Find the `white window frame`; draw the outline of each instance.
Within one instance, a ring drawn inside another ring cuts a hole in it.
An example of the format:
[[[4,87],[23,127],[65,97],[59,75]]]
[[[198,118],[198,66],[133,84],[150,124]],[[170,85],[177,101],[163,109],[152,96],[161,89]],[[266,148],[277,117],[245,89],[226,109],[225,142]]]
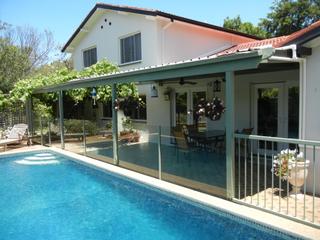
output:
[[[137,31],[137,32],[130,33],[122,36],[120,38],[119,36],[118,43],[118,48],[119,52],[118,50],[119,64],[117,65],[122,66],[134,64],[141,63],[142,61],[143,52],[142,45],[143,45],[142,42],[142,35],[141,31]],[[139,34],[141,35],[141,47],[140,45],[141,51],[141,59],[139,60],[129,62],[121,63],[122,54],[121,53],[121,40],[132,36],[136,35]]]

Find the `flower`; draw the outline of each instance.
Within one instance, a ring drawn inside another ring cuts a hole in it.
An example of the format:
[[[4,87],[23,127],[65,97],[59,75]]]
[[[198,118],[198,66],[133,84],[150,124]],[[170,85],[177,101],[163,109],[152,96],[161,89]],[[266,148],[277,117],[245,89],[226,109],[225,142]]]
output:
[[[275,156],[274,155],[273,163],[273,167],[271,170],[275,175],[279,177],[283,180],[288,180],[286,179],[290,178],[290,173],[292,168],[295,164],[297,162],[304,161],[304,156],[303,152],[299,152],[295,148],[295,150],[286,149],[281,151],[280,152],[280,153]]]

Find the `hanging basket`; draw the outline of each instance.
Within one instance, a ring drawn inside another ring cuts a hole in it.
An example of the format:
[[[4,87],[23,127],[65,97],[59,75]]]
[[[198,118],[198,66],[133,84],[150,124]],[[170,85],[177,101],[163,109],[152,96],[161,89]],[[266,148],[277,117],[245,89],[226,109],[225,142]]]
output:
[[[195,110],[195,116],[194,116],[196,121],[202,116],[204,116],[208,118],[213,121],[216,121],[220,119],[222,115],[225,111],[225,108],[223,102],[220,98],[214,97],[212,101],[207,101],[203,99],[200,100]]]

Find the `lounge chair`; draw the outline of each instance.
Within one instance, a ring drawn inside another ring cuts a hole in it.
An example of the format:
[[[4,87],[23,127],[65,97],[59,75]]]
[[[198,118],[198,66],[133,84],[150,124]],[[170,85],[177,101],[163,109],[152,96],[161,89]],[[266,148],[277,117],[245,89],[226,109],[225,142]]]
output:
[[[24,135],[25,135],[28,128],[28,125],[26,124],[17,124],[12,127],[12,128],[5,131],[5,137],[4,139],[0,139],[0,146],[4,146],[4,151],[6,151],[7,147],[8,144],[21,143],[22,140]]]

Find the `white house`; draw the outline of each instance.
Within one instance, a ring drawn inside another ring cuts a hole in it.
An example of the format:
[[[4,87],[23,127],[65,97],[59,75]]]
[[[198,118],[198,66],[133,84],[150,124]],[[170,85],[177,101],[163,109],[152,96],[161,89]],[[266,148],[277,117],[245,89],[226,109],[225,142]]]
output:
[[[271,48],[275,51],[271,56],[262,60],[256,69],[235,71],[235,130],[252,129],[256,135],[313,140],[320,141],[320,117],[318,104],[320,103],[320,22],[316,22],[309,27],[291,35],[271,39],[261,40],[256,37],[226,29],[220,27],[155,10],[97,3],[65,45],[63,51],[71,53],[75,68],[79,70],[94,63],[98,60],[105,58],[119,66],[122,71],[130,69],[137,70],[152,66],[156,68],[170,64],[175,65],[191,59],[201,60],[249,52],[255,50]],[[147,112],[133,116],[148,126],[155,126],[160,125],[168,129],[177,125],[194,123],[193,111],[200,98],[210,99],[215,95],[227,101],[225,94],[226,88],[224,81],[224,74],[214,74],[191,76],[186,72],[185,76],[179,77],[174,76],[165,80],[139,83],[139,94],[146,96]],[[209,129],[227,129],[223,116],[219,121],[211,121],[203,117],[200,121]],[[151,88],[155,88],[158,92],[158,97],[151,98]],[[220,85],[221,91],[214,91],[215,81]],[[109,117],[103,112],[101,107],[100,118]],[[313,175],[309,174],[308,182],[313,181]],[[317,171],[319,171],[319,158],[317,158]],[[320,186],[316,185],[317,192],[320,193]],[[275,147],[280,149],[282,145],[280,144]]]
[[[257,37],[233,31],[209,24],[154,10],[112,5],[100,3],[97,3],[80,25],[65,45],[62,50],[72,54],[72,58],[75,70],[80,70],[102,59],[107,59],[111,62],[119,66],[121,70],[134,69],[149,66],[153,66],[211,55],[238,44],[258,39]],[[160,97],[156,99],[150,98],[150,90],[153,85],[139,85],[139,92],[141,96],[147,103],[147,113],[141,113],[131,117],[137,122],[144,122],[150,125],[157,125],[165,122],[167,126],[170,126],[170,122],[174,116],[170,119],[169,102],[163,99],[163,91],[166,91],[166,86],[158,89]],[[110,105],[99,109],[100,119],[107,119],[111,117]],[[197,86],[197,92],[205,91],[207,83],[202,86]],[[187,84],[183,86],[188,92],[188,98],[191,97],[190,86]],[[152,109],[159,109],[156,114]],[[166,120],[159,116],[167,116]],[[191,105],[187,108],[192,109]]]
[[[305,200],[301,205],[308,216],[315,216],[315,196],[320,193],[319,175],[320,167],[320,21],[313,23],[308,27],[287,36],[261,40],[256,37],[159,11],[97,3],[65,45],[62,50],[71,53],[75,68],[79,70],[105,58],[120,66],[120,72],[74,80],[59,85],[49,86],[36,90],[35,93],[59,92],[59,115],[63,117],[63,91],[74,88],[93,87],[108,85],[112,86],[112,102],[99,107],[99,118],[103,120],[108,118],[112,119],[112,144],[106,141],[93,146],[97,158],[104,160],[108,157],[115,164],[156,177],[212,194],[245,201],[247,196],[257,194],[254,205],[274,211],[289,215],[289,198],[282,200],[281,195],[274,195],[276,188],[289,194],[289,180],[284,187],[280,177],[274,177],[274,156],[284,149],[297,149],[304,154],[303,162],[310,162],[309,169],[303,167],[304,192],[313,210],[306,210]],[[146,102],[147,108],[146,112],[138,110],[131,116],[136,122],[136,127],[157,138],[150,137],[146,142],[141,141],[137,144],[121,145],[118,140],[119,114],[117,107],[117,84],[135,82],[138,86],[139,92]],[[177,161],[181,138],[185,145],[183,150],[189,154],[189,161]],[[216,110],[217,102],[213,105],[208,105],[213,98],[222,99],[226,107],[225,112]],[[199,105],[204,102],[209,109],[206,116],[202,115],[198,118]],[[203,150],[190,154],[189,139]],[[60,116],[61,144],[63,148],[63,120]],[[259,202],[259,193],[265,196],[264,205]],[[281,201],[285,202],[287,211],[281,210]],[[306,221],[305,216],[292,215],[296,218]],[[266,198],[272,199],[272,203],[268,206]],[[208,145],[213,147],[212,151],[205,149]],[[162,164],[167,164],[167,170],[161,168]],[[155,131],[159,125],[163,131]],[[222,153],[217,152],[219,143]],[[86,111],[91,112],[91,107],[87,106]],[[194,165],[190,164],[190,158],[193,158]],[[119,157],[119,147],[123,155]],[[162,147],[167,151],[162,155]],[[150,163],[156,164],[152,169]],[[290,182],[293,187],[298,184]]]

